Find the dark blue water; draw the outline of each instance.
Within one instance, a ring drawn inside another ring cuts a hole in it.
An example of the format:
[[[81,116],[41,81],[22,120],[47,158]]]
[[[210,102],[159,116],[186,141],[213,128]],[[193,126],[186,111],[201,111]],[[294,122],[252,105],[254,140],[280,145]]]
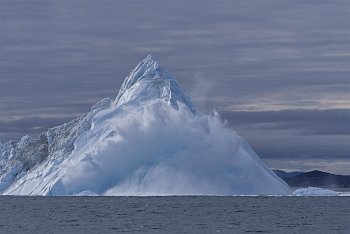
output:
[[[204,196],[166,197],[22,197],[0,196],[0,233],[115,233],[119,232],[136,233],[246,233],[349,233],[350,227],[350,197],[208,197]]]

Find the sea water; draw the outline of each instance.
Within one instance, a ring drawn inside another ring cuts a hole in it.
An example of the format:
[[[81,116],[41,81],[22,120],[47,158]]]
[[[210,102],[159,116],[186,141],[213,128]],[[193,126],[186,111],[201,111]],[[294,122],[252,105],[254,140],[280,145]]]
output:
[[[153,197],[30,197],[0,196],[0,233],[117,233],[121,232],[130,233],[350,233],[350,197],[283,197],[253,196],[249,197],[239,196],[175,196]]]

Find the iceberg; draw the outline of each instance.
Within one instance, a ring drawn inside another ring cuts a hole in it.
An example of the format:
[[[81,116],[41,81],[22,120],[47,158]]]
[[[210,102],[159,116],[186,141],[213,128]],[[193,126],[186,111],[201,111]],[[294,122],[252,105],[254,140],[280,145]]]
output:
[[[350,193],[344,192],[337,192],[329,189],[314,187],[308,187],[306,188],[302,188],[296,189],[293,193],[294,196],[350,196]]]
[[[50,129],[36,138],[25,136],[19,141],[11,141],[0,145],[0,193],[7,195],[43,195],[47,196],[64,195],[109,195],[113,196],[136,195],[291,195],[291,188],[265,165],[245,140],[226,126],[217,113],[206,115],[197,111],[190,98],[167,70],[150,54],[127,76],[115,99],[104,99],[91,108],[89,113],[70,122]]]

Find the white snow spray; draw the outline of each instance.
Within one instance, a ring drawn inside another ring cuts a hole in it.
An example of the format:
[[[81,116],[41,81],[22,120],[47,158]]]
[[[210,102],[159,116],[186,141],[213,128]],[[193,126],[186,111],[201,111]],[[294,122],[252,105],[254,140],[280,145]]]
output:
[[[120,108],[107,110],[96,116],[93,128],[77,139],[72,156],[73,160],[66,163],[67,173],[63,178],[63,184],[68,194],[89,190],[97,194],[112,195],[170,195],[200,194],[215,195],[244,194],[284,194],[288,192],[288,187],[273,174],[258,158],[241,137],[225,127],[218,117],[203,115],[195,115],[182,105],[176,110],[163,100],[156,100],[134,107],[130,110],[127,105]]]
[[[190,91],[191,97],[193,97],[196,101],[196,105],[199,110],[203,111],[207,111],[213,109],[215,100],[214,99],[216,96],[214,92],[215,88],[216,85],[214,80],[212,79],[207,79],[201,72],[197,71],[196,71],[193,76],[193,83],[195,84]]]

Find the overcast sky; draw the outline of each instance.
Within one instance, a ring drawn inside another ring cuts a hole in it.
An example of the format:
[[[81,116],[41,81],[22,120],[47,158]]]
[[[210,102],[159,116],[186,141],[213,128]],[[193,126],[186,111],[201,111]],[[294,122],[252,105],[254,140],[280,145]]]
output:
[[[115,97],[122,82],[132,68],[149,53],[153,54],[176,78],[201,111],[208,112],[215,108],[236,132],[246,138],[260,156],[272,167],[293,170],[297,169],[304,170],[317,169],[350,175],[350,1],[330,0],[309,1],[257,0],[227,1],[164,1],[62,0],[58,1],[38,0],[0,0],[0,138],[2,142],[11,139],[19,139],[22,135],[38,133],[48,128],[68,121],[88,111],[90,106],[105,97]]]

